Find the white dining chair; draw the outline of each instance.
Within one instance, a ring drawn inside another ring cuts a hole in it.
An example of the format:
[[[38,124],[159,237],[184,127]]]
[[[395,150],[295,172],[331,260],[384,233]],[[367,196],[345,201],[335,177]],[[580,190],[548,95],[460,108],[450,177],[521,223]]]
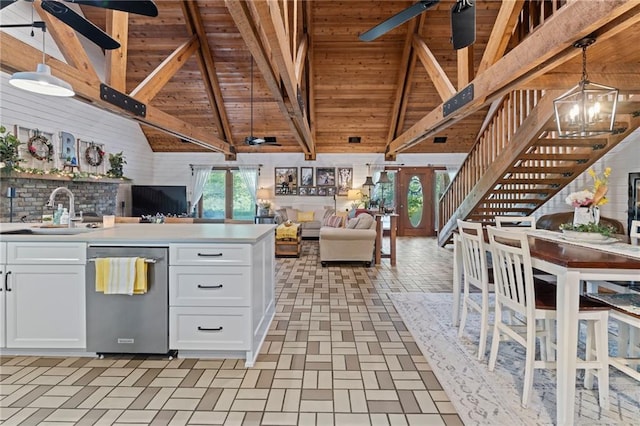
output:
[[[529,229],[536,229],[536,218],[533,216],[515,216],[495,216],[495,226],[498,228],[506,228]]]
[[[522,406],[526,408],[532,390],[534,369],[555,368],[555,363],[549,355],[554,345],[548,337],[552,334],[549,326],[556,317],[556,287],[551,285],[535,288],[530,253],[526,234],[488,226],[489,244],[492,253],[495,287],[495,316],[489,364],[489,370],[493,371],[496,365],[500,341],[506,339],[514,340],[525,348],[525,367],[522,400]],[[609,405],[609,386],[607,325],[609,308],[581,297],[578,319],[587,321],[587,336],[584,360],[578,361],[577,368],[585,369],[585,387],[591,388],[593,384],[593,369],[597,371],[600,407],[607,409]],[[503,319],[503,311],[511,311],[516,316],[524,321],[524,326],[513,325]],[[536,360],[536,337],[541,339],[540,353],[547,356],[545,360]],[[538,322],[545,326],[538,329]]]
[[[632,220],[629,232],[630,237],[640,238],[640,220]]]
[[[489,271],[487,263],[487,249],[485,245],[482,224],[457,220],[458,226],[464,274],[463,291],[463,300],[461,316],[458,333],[459,337],[462,337],[466,323],[470,308],[480,314],[480,335],[478,349],[478,359],[482,360],[485,356],[486,350],[486,342],[489,329],[489,295],[491,283],[489,276]],[[480,290],[482,302],[478,303],[470,297],[470,290],[471,286],[475,287]]]

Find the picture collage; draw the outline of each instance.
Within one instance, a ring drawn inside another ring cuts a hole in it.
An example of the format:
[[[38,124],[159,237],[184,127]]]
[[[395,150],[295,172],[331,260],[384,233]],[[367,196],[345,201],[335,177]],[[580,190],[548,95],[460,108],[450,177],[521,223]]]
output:
[[[353,183],[353,168],[347,167],[300,167],[298,171],[298,167],[276,167],[274,171],[275,185],[275,195],[323,196],[331,196],[335,195],[346,196]]]

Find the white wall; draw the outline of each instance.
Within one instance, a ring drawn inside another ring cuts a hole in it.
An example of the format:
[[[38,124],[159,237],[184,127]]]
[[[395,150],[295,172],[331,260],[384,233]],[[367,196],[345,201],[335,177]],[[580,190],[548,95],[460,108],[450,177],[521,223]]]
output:
[[[640,129],[636,129],[632,134],[614,148],[602,158],[594,164],[593,169],[599,174],[607,167],[611,167],[612,171],[609,181],[609,189],[607,195],[609,202],[600,208],[601,215],[618,220],[626,226],[627,222],[628,200],[628,174],[640,172]],[[574,210],[565,203],[565,199],[571,192],[593,188],[593,179],[585,172],[550,200],[536,213],[537,217],[544,214]]]
[[[248,154],[238,154],[238,160],[234,162],[225,162],[223,154],[209,153],[155,153],[154,158],[154,184],[161,185],[185,185],[189,188],[191,184],[191,175],[190,164],[228,166],[240,164],[253,165],[262,164],[258,187],[270,188],[273,194],[274,182],[274,167],[353,167],[353,188],[361,188],[367,176],[367,163],[381,165],[403,164],[407,166],[444,166],[455,169],[464,160],[465,154],[402,154],[398,156],[398,161],[385,164],[383,154],[317,154],[317,161],[305,161],[302,153],[263,154],[254,153]],[[295,204],[316,205],[334,205],[333,197],[311,196],[278,196],[273,199],[275,207]],[[346,197],[337,197],[336,203],[337,209],[343,209],[351,206]]]

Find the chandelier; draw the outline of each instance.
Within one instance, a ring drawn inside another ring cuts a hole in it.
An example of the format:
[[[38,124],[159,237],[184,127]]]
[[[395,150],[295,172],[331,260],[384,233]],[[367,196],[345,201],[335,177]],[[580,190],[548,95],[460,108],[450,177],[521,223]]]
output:
[[[576,86],[554,100],[554,109],[559,137],[586,137],[613,132],[618,95],[618,89],[595,83],[589,81],[586,69],[586,49],[597,40],[592,37],[586,37],[576,42],[573,46],[582,49],[582,79]]]

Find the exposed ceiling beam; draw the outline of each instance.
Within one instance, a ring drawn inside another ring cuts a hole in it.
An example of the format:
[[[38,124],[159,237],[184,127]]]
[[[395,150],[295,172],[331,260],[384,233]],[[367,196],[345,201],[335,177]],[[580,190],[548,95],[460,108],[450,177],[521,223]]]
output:
[[[135,98],[141,102],[146,103],[152,100],[181,68],[191,56],[200,46],[198,37],[195,33],[190,39],[178,47],[131,92],[130,96]]]
[[[438,133],[477,111],[495,99],[536,77],[579,55],[581,51],[571,46],[575,41],[598,30],[598,38],[609,37],[624,31],[640,18],[640,6],[635,2],[628,2],[624,0],[610,0],[605,2],[571,2],[560,9],[545,23],[506,55],[474,79],[474,99],[449,116],[443,117],[443,103],[428,114],[392,142],[389,152],[391,154],[403,151]]]
[[[76,94],[75,99],[90,103],[107,111],[148,125],[172,135],[189,141],[211,150],[228,154],[236,153],[229,144],[213,136],[209,132],[195,127],[191,124],[171,116],[149,105],[146,106],[146,117],[141,117],[102,100],[100,96],[100,83],[88,77],[85,72],[47,55],[46,62],[51,68],[53,74],[71,84]],[[0,66],[3,71],[11,73],[17,71],[31,70],[36,68],[36,64],[40,62],[41,52],[25,43],[7,34],[3,34],[0,38],[0,51],[4,53],[0,57]]]
[[[306,74],[307,78],[307,93],[310,127],[312,140],[317,140],[316,135],[316,120],[315,87],[315,82],[314,73],[312,68],[314,63],[314,49],[307,49],[307,70]],[[312,2],[306,1],[304,4],[303,25],[306,30],[306,37],[308,46],[313,46],[313,36],[314,32],[312,26],[314,21],[313,18],[313,11]]]
[[[310,129],[307,125],[300,127],[295,119],[292,104],[297,104],[296,97],[285,99],[280,86],[281,77],[278,72],[277,76],[271,66],[271,61],[274,47],[280,52],[279,46],[264,46],[258,34],[257,26],[254,22],[248,9],[248,3],[240,0],[224,0],[235,23],[267,85],[273,97],[291,130],[294,137],[304,152],[306,159],[315,159],[315,147],[311,139]],[[273,25],[269,16],[265,22],[260,21],[261,26],[265,25],[271,27],[273,32]],[[308,132],[307,137],[303,134],[304,129]]]
[[[227,114],[222,93],[216,71],[216,64],[213,57],[197,2],[181,2],[183,12],[188,29],[191,34],[197,34],[200,44],[198,52],[198,62],[206,89],[213,115],[214,121],[220,133],[226,141],[233,143],[231,127]]]
[[[474,64],[473,60],[474,52],[473,44],[462,49],[457,50],[457,86],[459,91],[470,83],[469,82],[473,79],[474,73]]]
[[[518,18],[524,4],[524,0],[503,1],[499,11],[478,69],[478,73],[484,72],[489,67],[504,55],[515,26],[517,24]]]
[[[407,91],[412,53],[412,44],[413,36],[418,26],[418,19],[413,19],[408,22],[407,32],[404,43],[402,56],[399,64],[396,85],[396,91],[394,97],[394,101],[390,117],[390,121],[385,150],[391,142],[396,136],[399,131],[397,127],[400,121],[400,116],[402,104],[406,99],[408,95]]]
[[[118,49],[107,50],[105,53],[106,65],[106,74],[105,79],[107,84],[122,93],[126,93],[126,78],[127,64],[128,42],[128,32],[129,14],[125,12],[108,9],[106,12],[106,32],[114,39],[120,43],[121,47]]]
[[[315,144],[312,138],[307,118],[307,110],[297,101],[301,90],[296,79],[292,54],[279,5],[276,1],[272,0],[251,2],[257,14],[257,18],[266,38],[266,43],[271,54],[271,58],[290,102],[289,107],[289,115],[309,152],[310,156],[315,157]]]
[[[45,22],[47,29],[56,43],[57,46],[68,64],[86,73],[88,78],[95,81],[100,81],[94,67],[76,33],[73,29],[42,9],[41,4],[41,0],[34,1],[34,6],[41,19]]]
[[[296,81],[300,86],[304,73],[304,68],[307,56],[308,44],[308,38],[303,35],[295,51],[296,51],[295,71]]]
[[[455,88],[433,54],[424,41],[419,35],[415,34],[413,37],[413,47],[421,61],[442,100],[450,99],[456,92]]]

